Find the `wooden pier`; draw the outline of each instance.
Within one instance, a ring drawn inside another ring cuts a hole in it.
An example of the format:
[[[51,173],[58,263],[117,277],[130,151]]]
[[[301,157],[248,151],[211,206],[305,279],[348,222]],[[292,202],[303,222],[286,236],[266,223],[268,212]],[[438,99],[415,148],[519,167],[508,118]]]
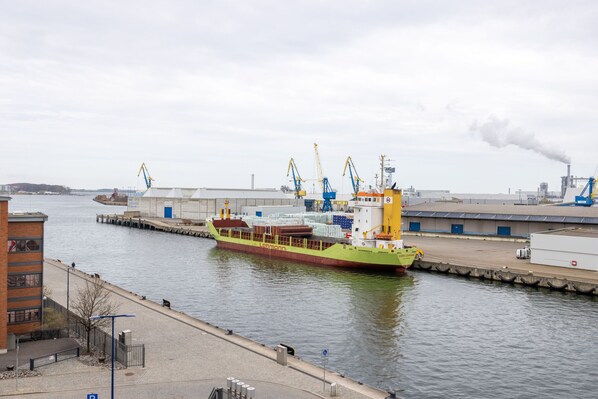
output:
[[[194,223],[185,219],[172,219],[150,218],[134,216],[119,215],[115,214],[111,215],[98,214],[96,217],[96,222],[116,225],[125,227],[159,231],[175,234],[185,235],[204,238],[212,238],[206,226],[198,222]]]

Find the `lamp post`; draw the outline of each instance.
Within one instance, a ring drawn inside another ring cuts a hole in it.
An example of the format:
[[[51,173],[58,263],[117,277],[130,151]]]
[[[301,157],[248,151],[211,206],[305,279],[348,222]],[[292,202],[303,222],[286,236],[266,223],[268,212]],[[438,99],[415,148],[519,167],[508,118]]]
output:
[[[114,399],[114,361],[115,357],[114,342],[114,319],[120,317],[135,317],[135,314],[121,314],[117,315],[100,315],[92,316],[88,319],[93,320],[109,318],[111,319],[112,334],[111,345],[111,399]]]
[[[20,335],[17,335],[16,338],[16,359],[15,378],[15,389],[18,393],[18,380],[19,360],[19,345]]]
[[[70,336],[70,313],[69,309],[70,297],[70,269],[67,265],[67,290],[66,299],[67,319],[67,334],[69,338]],[[73,264],[74,266],[74,261]]]

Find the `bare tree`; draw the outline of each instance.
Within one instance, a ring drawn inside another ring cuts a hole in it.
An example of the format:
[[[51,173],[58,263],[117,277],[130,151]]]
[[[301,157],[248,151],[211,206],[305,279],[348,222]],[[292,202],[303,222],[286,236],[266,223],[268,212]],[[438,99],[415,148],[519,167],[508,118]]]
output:
[[[84,287],[79,288],[76,298],[72,306],[73,311],[82,318],[81,322],[84,328],[86,334],[87,352],[90,352],[90,335],[92,330],[103,327],[109,323],[111,319],[97,319],[91,320],[90,317],[97,315],[114,315],[119,307],[110,301],[110,293],[105,287],[103,281],[96,278],[92,281],[87,281]]]

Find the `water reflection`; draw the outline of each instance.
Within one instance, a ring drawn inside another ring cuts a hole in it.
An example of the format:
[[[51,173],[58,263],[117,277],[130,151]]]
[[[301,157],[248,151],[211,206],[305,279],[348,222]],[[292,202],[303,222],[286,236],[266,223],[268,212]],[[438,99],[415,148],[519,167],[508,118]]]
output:
[[[356,379],[383,388],[399,388],[403,398],[468,397],[476,398],[559,397],[594,398],[598,364],[598,345],[594,344],[598,307],[597,298],[412,271],[406,276],[326,268],[217,249],[214,241],[95,223],[95,214],[116,211],[93,202],[91,197],[16,197],[10,203],[10,210],[39,210],[50,215],[46,226],[45,255],[76,263],[86,272],[98,272],[107,280],[159,302],[163,297],[171,300],[174,308],[225,328],[230,328],[270,347],[282,342],[295,346],[301,357],[319,363],[322,348],[330,349],[329,367]]]

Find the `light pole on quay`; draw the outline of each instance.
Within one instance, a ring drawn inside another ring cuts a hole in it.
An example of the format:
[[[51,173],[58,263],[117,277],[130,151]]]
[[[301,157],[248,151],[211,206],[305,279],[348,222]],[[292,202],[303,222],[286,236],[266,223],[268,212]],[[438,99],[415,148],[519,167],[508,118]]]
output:
[[[111,399],[114,399],[114,361],[115,357],[114,342],[114,326],[115,318],[124,317],[135,317],[135,314],[120,314],[116,315],[100,315],[92,316],[88,319],[93,320],[109,318],[111,319],[112,334],[111,345]]]
[[[67,319],[67,332],[69,338],[70,336],[70,313],[69,309],[70,299],[70,269],[67,265],[67,288],[66,299]],[[73,262],[71,267],[74,267],[75,263]]]

